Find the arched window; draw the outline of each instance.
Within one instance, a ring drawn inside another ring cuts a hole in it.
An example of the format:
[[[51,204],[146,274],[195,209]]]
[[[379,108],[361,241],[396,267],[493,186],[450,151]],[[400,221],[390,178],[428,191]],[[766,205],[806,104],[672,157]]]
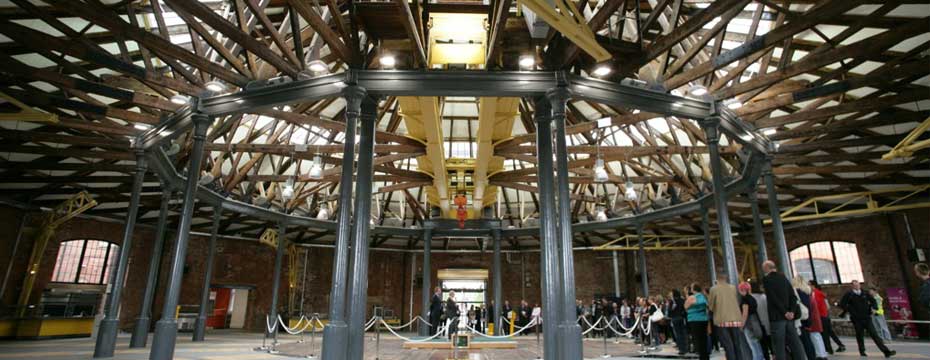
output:
[[[89,284],[107,284],[110,276],[110,271],[115,263],[120,247],[110,242],[98,240],[73,240],[61,242],[51,282]]]
[[[794,273],[810,280],[814,280],[821,284],[833,284],[848,283],[854,280],[864,281],[856,243],[833,241],[824,241],[802,245],[791,251],[789,255]]]

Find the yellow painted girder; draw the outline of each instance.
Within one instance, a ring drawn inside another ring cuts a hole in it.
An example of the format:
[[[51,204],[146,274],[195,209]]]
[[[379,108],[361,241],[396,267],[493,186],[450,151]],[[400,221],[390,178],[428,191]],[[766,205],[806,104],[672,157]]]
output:
[[[519,0],[517,4],[525,6],[551,26],[555,28],[565,37],[571,41],[597,61],[601,62],[609,60],[612,56],[609,52],[598,43],[593,32],[588,25],[582,14],[578,12],[577,8],[569,0],[554,0],[555,8],[546,0]]]
[[[33,108],[2,92],[0,92],[0,98],[4,99],[20,109],[20,111],[16,113],[0,113],[0,121],[16,121],[39,122],[58,123],[59,119],[57,114],[47,113],[36,110]]]
[[[800,204],[782,212],[781,217],[782,222],[800,221],[827,218],[854,216],[875,213],[930,207],[930,201],[925,200],[913,203],[902,204],[903,201],[930,190],[930,185],[919,185],[872,191],[856,192],[813,197],[806,200]],[[819,204],[826,201],[843,201],[838,206],[834,206],[826,211],[821,211]],[[875,195],[901,194],[892,200],[882,204]],[[793,215],[804,209],[812,207],[814,210],[814,214]],[[764,224],[770,224],[772,219],[765,219]]]
[[[479,101],[479,111],[476,141],[477,141],[477,157],[475,163],[473,178],[475,188],[472,193],[473,199],[472,203],[475,210],[480,212],[483,207],[493,203],[499,190],[497,186],[488,186],[488,174],[503,170],[504,158],[493,155],[495,142],[511,137],[513,126],[519,107],[519,98],[504,98],[482,97]]]
[[[930,139],[926,139],[915,143],[914,141],[918,138],[925,132],[930,130],[930,117],[929,117],[916,127],[898,144],[891,150],[882,156],[882,160],[889,160],[902,157],[909,157],[913,155],[913,153],[919,150],[930,147]]]
[[[417,161],[419,170],[429,173],[433,178],[433,186],[427,188],[427,199],[429,203],[439,206],[444,214],[448,214],[450,207],[450,197],[448,189],[447,171],[445,165],[445,156],[443,136],[440,122],[441,114],[438,97],[398,97],[398,103],[409,136],[422,141],[426,143],[426,155],[418,157]]]

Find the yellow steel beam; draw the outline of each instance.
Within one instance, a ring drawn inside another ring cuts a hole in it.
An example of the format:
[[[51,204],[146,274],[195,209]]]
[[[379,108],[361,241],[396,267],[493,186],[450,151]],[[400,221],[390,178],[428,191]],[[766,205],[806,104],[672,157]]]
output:
[[[59,120],[58,115],[39,111],[0,91],[0,97],[21,110],[15,113],[0,113],[0,121],[17,121],[40,122],[57,123]]]
[[[477,157],[474,170],[473,179],[475,188],[472,194],[473,200],[473,207],[478,213],[484,207],[496,201],[498,186],[488,186],[488,174],[503,170],[504,157],[494,156],[494,143],[511,136],[514,121],[518,113],[519,103],[519,98],[503,98],[481,97],[479,101],[479,110],[477,134],[476,138],[477,144]]]
[[[571,2],[567,0],[554,0],[555,7],[546,0],[519,0],[518,4],[525,6],[553,27],[557,29],[561,34],[574,43],[598,62],[602,62],[610,59],[612,55],[598,43],[592,30],[591,30],[583,16]]]
[[[266,245],[276,248],[278,241],[278,234],[276,230],[271,228],[266,228],[264,232],[260,235],[259,242]]]
[[[57,227],[67,221],[93,207],[98,203],[85,191],[81,191],[63,202],[46,214],[34,242],[21,292],[18,300],[16,314],[20,317],[24,316],[30,301],[31,294],[48,241],[53,237]]]
[[[902,203],[908,199],[913,198],[930,190],[930,185],[919,185],[872,191],[858,192],[812,197],[798,205],[788,209],[780,214],[782,222],[800,221],[827,218],[855,216],[868,214],[903,210],[930,207],[930,201],[923,200],[918,202],[908,203]],[[839,205],[833,206],[827,211],[821,211],[819,204],[828,201],[841,201]],[[881,204],[879,198],[874,195],[881,195],[885,197],[895,196],[893,200]],[[800,211],[812,207],[815,213],[810,214],[794,215]],[[772,219],[765,219],[764,224],[770,224]]]
[[[930,117],[929,117],[916,127],[898,144],[891,150],[882,156],[882,160],[889,160],[902,157],[909,157],[913,155],[913,153],[919,150],[930,147],[930,139],[927,139],[914,143],[922,134],[930,129]]]
[[[450,207],[450,195],[448,189],[447,171],[445,165],[445,154],[442,130],[440,122],[441,114],[438,97],[398,97],[398,103],[406,125],[408,136],[426,142],[426,155],[417,158],[417,163],[420,170],[431,174],[433,178],[433,186],[427,188],[427,198],[429,203],[438,206],[442,209],[442,214],[448,216]]]

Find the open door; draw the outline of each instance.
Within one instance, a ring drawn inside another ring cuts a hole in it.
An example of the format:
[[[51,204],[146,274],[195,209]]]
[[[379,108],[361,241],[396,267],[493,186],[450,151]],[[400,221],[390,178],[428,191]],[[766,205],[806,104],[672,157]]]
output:
[[[231,292],[231,300],[228,307],[228,314],[230,315],[229,328],[236,329],[241,329],[245,327],[245,321],[248,299],[249,289],[238,289],[225,289]],[[225,317],[227,313],[224,313],[224,319]]]
[[[218,329],[226,328],[226,318],[231,302],[231,291],[234,289],[224,288],[212,288],[210,291],[210,297],[213,304],[212,311],[206,320],[206,326],[211,328]]]

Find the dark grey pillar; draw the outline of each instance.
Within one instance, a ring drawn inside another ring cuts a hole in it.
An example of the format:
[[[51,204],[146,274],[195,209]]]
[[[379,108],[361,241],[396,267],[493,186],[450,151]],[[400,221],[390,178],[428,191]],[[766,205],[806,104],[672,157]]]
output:
[[[119,328],[119,313],[122,290],[126,275],[130,252],[132,247],[135,223],[138,213],[139,201],[146,171],[145,154],[142,148],[135,149],[136,165],[133,183],[124,232],[116,269],[109,280],[110,291],[105,307],[105,318],[100,322],[93,357],[98,358],[108,358],[114,356],[117,335]]]
[[[151,309],[159,273],[160,264],[162,259],[161,256],[164,247],[166,227],[170,201],[172,194],[171,190],[164,189],[162,195],[161,206],[156,228],[156,237],[151,254],[147,279],[146,286],[143,297],[142,307],[134,327],[130,343],[130,348],[138,348],[146,346],[150,324],[151,314]]]
[[[765,180],[769,209],[772,222],[772,230],[775,247],[778,257],[778,263],[779,271],[789,278],[793,278],[793,273],[789,261],[790,261],[783,229],[774,181],[774,176],[771,170],[771,160],[765,164],[763,175]]]
[[[424,250],[423,256],[422,281],[422,303],[421,316],[428,321],[430,318],[429,314],[432,290],[431,279],[431,249],[433,226],[432,222],[424,222],[423,236]],[[428,336],[429,332],[429,327],[423,326],[419,326],[419,336]]]
[[[377,111],[377,103],[369,99],[362,102],[359,153],[357,168],[357,180],[355,194],[355,209],[351,267],[350,272],[352,276],[349,291],[349,307],[348,317],[349,333],[347,359],[352,360],[362,360],[364,353],[364,325],[367,319],[368,268],[369,250],[369,235],[370,231],[373,166],[373,150]]]
[[[323,360],[340,360],[344,358],[346,350],[348,332],[345,320],[346,290],[346,283],[348,263],[348,248],[351,235],[351,227],[346,225],[350,223],[351,215],[351,206],[355,151],[355,131],[360,112],[361,102],[367,94],[363,88],[354,85],[346,88],[344,94],[346,100],[345,117],[346,121],[344,146],[340,181],[339,186],[339,212],[337,216],[337,223],[345,225],[338,227],[334,253],[333,274],[330,296],[329,313],[329,321],[325,326],[321,352]]]
[[[753,186],[747,194],[750,204],[753,220],[753,233],[757,248],[757,256],[758,270],[762,272],[762,265],[768,258],[764,235],[763,232],[763,224],[760,215],[758,201],[757,186]]]
[[[709,286],[713,286],[716,280],[716,268],[713,247],[713,242],[710,231],[709,222],[709,211],[702,203],[701,208],[701,213],[702,229],[705,242],[705,253],[707,260],[708,274],[710,278]]]
[[[641,285],[642,297],[649,297],[649,285],[648,276],[647,265],[644,246],[644,234],[643,225],[637,222],[636,228],[638,240],[638,258],[640,270],[641,278]]]
[[[565,127],[566,116],[565,111],[570,94],[566,87],[558,87],[547,92],[552,108],[552,116],[556,129],[555,137],[556,147],[556,163],[559,223],[559,241],[560,263],[562,268],[561,277],[561,285],[562,291],[559,320],[561,359],[579,359],[583,358],[581,330],[576,317],[576,306],[575,279],[573,255],[573,240],[569,185],[568,162]]]
[[[209,305],[210,284],[211,284],[214,261],[216,250],[216,242],[222,213],[222,209],[214,207],[213,221],[211,231],[211,235],[208,246],[208,255],[206,261],[206,266],[198,314],[193,332],[192,341],[204,341],[207,315],[207,309]]]
[[[726,271],[729,282],[735,285],[739,282],[734,245],[733,241],[728,213],[727,196],[724,186],[723,177],[724,177],[719,150],[719,118],[709,118],[701,121],[700,123],[706,135],[711,170],[713,179],[713,196],[717,213],[718,224]]]
[[[206,134],[211,118],[203,114],[197,113],[192,116],[194,127],[193,145],[191,153],[186,185],[183,195],[182,210],[172,260],[171,272],[165,293],[165,299],[163,303],[162,318],[156,323],[153,344],[150,354],[150,360],[166,360],[173,359],[177,332],[177,323],[175,315],[180,293],[187,248],[190,235],[190,230],[201,166],[204,155],[204,143]]]
[[[550,309],[560,309],[560,300],[562,296],[559,280],[561,273],[559,263],[557,224],[555,199],[551,191],[539,191],[539,220],[541,255],[540,253],[542,302],[543,313],[544,357],[548,359],[559,359],[561,353],[558,346],[558,326],[559,312]],[[553,157],[551,123],[551,105],[547,99],[538,99],[535,104],[534,116],[537,123],[537,160],[538,185],[540,189],[553,189]]]
[[[500,225],[498,221],[492,229],[493,252],[492,271],[492,282],[494,301],[493,309],[488,309],[488,311],[493,311],[494,327],[495,335],[502,335],[502,314],[502,293],[501,241],[502,242]],[[499,191],[503,191],[502,187]]]
[[[286,232],[287,224],[281,221],[278,225],[277,233],[278,231],[275,260],[273,274],[272,300],[268,314],[271,321],[277,321],[278,315],[278,303],[282,269],[283,263],[283,258],[286,246]],[[275,331],[271,334],[267,334],[274,338],[274,343],[278,343],[276,339],[278,331]]]

